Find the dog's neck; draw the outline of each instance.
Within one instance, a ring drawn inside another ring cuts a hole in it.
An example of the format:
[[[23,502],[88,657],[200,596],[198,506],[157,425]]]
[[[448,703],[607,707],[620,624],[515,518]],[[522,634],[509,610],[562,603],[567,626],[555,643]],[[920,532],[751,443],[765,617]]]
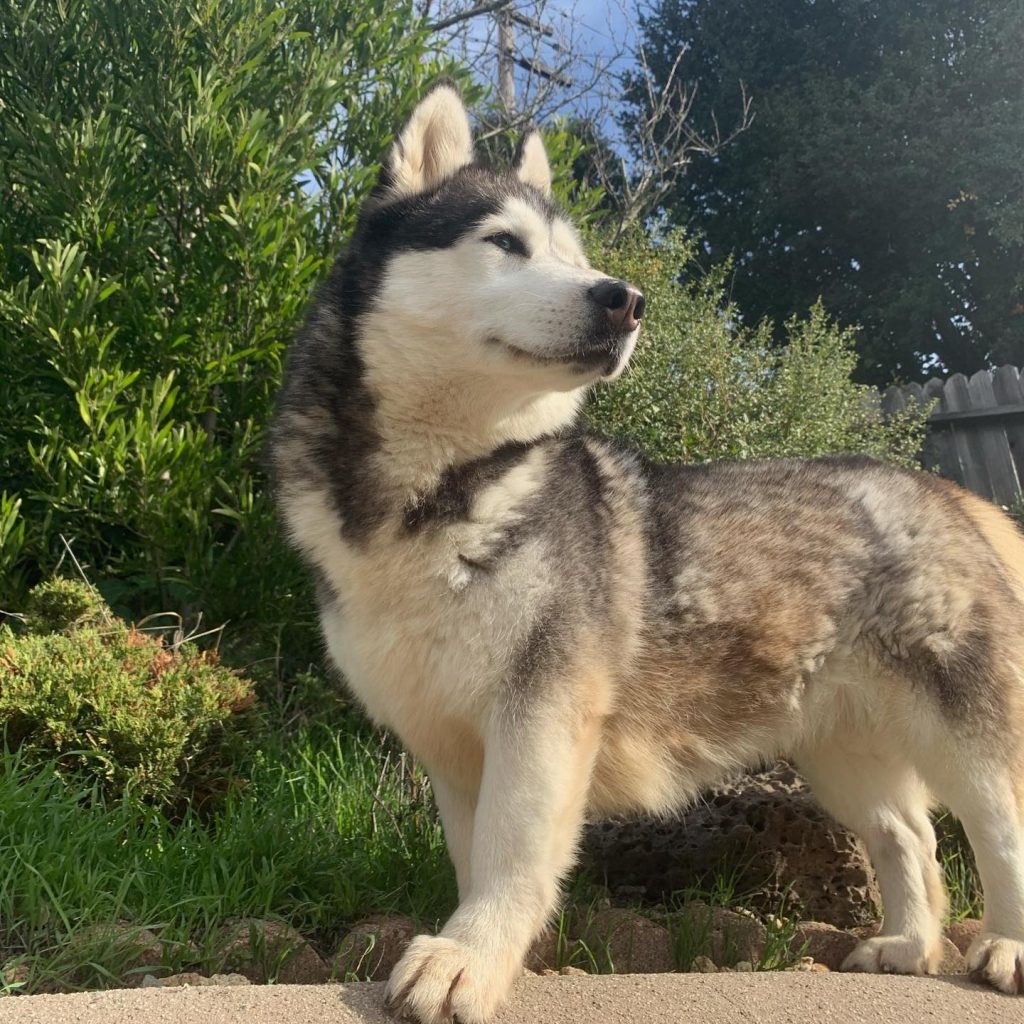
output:
[[[570,427],[578,419],[585,388],[569,392],[548,392],[514,400],[494,392],[493,382],[464,380],[426,382],[378,396],[375,419],[381,442],[377,457],[391,484],[408,494],[431,490],[449,468],[485,457],[502,446],[512,442],[527,444]]]

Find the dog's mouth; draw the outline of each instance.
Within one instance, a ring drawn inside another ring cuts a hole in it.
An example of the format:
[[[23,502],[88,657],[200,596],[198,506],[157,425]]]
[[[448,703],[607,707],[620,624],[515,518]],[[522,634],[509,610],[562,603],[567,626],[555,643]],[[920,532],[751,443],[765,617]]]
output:
[[[488,344],[499,347],[513,358],[543,365],[566,367],[581,374],[591,374],[598,370],[603,377],[610,376],[618,370],[626,339],[609,336],[599,338],[582,345],[577,345],[563,353],[541,353],[529,351],[498,337],[487,338]]]

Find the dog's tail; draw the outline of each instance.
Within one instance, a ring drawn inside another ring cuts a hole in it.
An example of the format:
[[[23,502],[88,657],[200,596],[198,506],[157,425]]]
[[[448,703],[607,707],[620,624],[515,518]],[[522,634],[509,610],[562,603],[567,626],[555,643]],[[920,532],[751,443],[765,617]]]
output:
[[[970,492],[950,485],[950,489],[963,512],[982,535],[994,551],[1014,592],[1022,612],[1021,626],[1024,627],[1024,535],[1011,518],[994,504]],[[1024,645],[1017,665],[1008,667],[1018,681],[1015,696],[1011,696],[1009,732],[1017,736],[1024,734]],[[1018,743],[1018,767],[1015,783],[1019,821],[1024,828],[1024,739]]]
[[[1024,608],[1024,535],[1010,517],[992,503],[958,487],[950,487],[964,513],[982,535],[995,552],[1020,603]]]

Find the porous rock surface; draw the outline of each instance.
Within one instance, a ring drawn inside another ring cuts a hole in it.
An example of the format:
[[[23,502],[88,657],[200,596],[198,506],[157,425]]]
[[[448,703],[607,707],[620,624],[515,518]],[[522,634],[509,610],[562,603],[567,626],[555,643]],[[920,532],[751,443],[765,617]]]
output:
[[[658,900],[674,892],[704,885],[727,865],[738,891],[758,892],[759,909],[776,914],[781,906],[798,918],[821,921],[846,929],[878,919],[880,896],[865,850],[857,838],[826,814],[792,766],[781,762],[769,770],[744,777],[713,790],[682,816],[674,820],[618,819],[588,825],[583,848],[584,863],[599,877],[603,877],[613,893]]]
[[[342,981],[354,979],[372,981],[386,981],[417,932],[416,924],[409,918],[399,915],[374,915],[356,923],[344,936],[332,961],[332,974],[335,979]]]
[[[238,973],[254,984],[262,984],[272,980],[280,984],[316,984],[329,980],[330,970],[316,951],[298,931],[283,922],[245,918],[229,922],[220,931],[217,945],[227,973]]]

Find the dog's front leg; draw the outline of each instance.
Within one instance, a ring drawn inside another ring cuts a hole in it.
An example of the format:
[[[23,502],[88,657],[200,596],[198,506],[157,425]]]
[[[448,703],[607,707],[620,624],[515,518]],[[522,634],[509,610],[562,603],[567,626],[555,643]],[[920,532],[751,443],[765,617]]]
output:
[[[458,908],[438,936],[417,936],[392,974],[386,994],[389,1007],[426,1024],[457,1020],[462,1024],[483,1024],[504,1000],[521,967],[525,953],[555,907],[559,881],[573,862],[600,732],[600,718],[565,704],[511,711],[507,706],[494,713],[485,738],[484,768],[473,826],[469,886]]]

